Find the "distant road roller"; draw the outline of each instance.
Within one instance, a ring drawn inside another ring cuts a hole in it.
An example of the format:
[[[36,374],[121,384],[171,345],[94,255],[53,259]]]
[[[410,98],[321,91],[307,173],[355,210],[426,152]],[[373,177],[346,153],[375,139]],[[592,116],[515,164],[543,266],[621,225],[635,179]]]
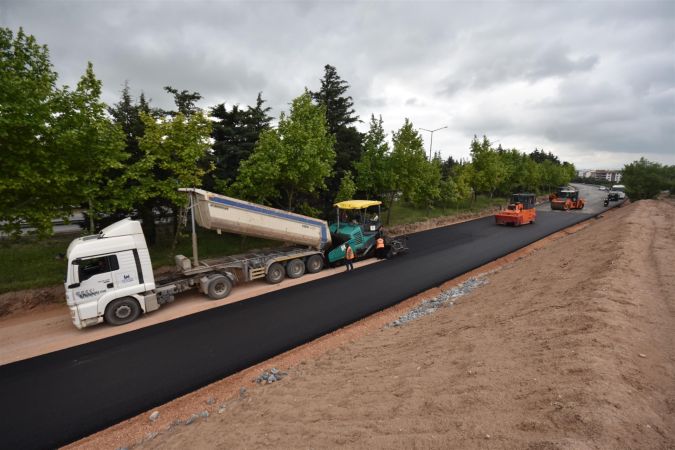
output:
[[[580,198],[579,191],[574,189],[568,189],[559,191],[558,196],[550,202],[552,210],[560,210],[583,209],[585,202],[584,198]]]

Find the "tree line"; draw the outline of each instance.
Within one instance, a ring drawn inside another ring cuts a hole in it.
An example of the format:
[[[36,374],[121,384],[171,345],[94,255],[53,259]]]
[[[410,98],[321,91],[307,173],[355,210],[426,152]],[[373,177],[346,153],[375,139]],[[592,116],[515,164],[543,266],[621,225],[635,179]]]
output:
[[[664,165],[650,161],[642,157],[641,159],[632,163],[625,165],[622,171],[622,181],[626,188],[626,194],[633,200],[653,198],[663,191],[669,190],[671,194],[675,193],[675,165]]]
[[[6,28],[0,28],[0,150],[3,172],[0,179],[0,223],[4,232],[17,235],[22,224],[30,224],[43,236],[51,233],[51,219],[68,216],[74,208],[85,208],[92,232],[102,222],[131,214],[143,219],[147,240],[154,242],[156,215],[171,214],[176,225],[186,200],[177,187],[199,187],[310,215],[327,217],[334,202],[355,197],[383,200],[390,213],[393,202],[399,199],[423,208],[450,207],[479,195],[502,196],[517,191],[548,191],[573,179],[574,166],[539,148],[530,153],[494,146],[486,136],[472,138],[470,161],[443,160],[438,152],[429,160],[421,136],[409,118],[388,136],[381,118],[371,114],[368,132],[360,133],[352,97],[348,95],[349,84],[339,76],[335,67],[326,65],[317,91],[306,89],[291,101],[288,112],[280,112],[276,126],[260,92],[252,106],[218,104],[203,111],[195,105],[203,97],[198,93],[166,86],[163,90],[174,99],[175,109],[167,110],[153,107],[143,94],[134,100],[126,83],[118,102],[110,106],[101,102],[101,85],[90,62],[76,87],[56,86],[57,76],[50,62],[48,48],[20,29],[16,34]]]

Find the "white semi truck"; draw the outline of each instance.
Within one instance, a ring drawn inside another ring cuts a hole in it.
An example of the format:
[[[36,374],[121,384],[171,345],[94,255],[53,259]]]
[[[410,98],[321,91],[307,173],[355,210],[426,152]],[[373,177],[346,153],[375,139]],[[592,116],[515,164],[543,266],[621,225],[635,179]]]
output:
[[[297,278],[306,272],[313,273],[320,271],[324,264],[324,251],[331,246],[331,235],[326,221],[196,189],[180,189],[189,194],[192,219],[193,260],[181,255],[175,256],[176,270],[155,280],[149,252],[139,221],[124,219],[105,228],[99,234],[76,239],[69,246],[67,252],[68,265],[65,286],[67,302],[74,325],[80,329],[103,322],[119,325],[133,321],[142,313],[154,311],[162,305],[173,301],[175,294],[191,289],[197,289],[213,300],[227,297],[235,284],[263,278],[272,283],[278,283],[286,277]],[[271,250],[199,261],[196,240],[195,221],[204,228],[281,241],[292,245]]]

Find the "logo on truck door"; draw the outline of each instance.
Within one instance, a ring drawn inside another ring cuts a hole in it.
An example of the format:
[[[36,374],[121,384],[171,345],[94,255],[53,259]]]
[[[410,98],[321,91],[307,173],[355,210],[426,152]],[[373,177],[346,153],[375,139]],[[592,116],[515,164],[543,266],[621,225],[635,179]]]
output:
[[[118,283],[122,284],[126,284],[131,283],[135,281],[135,279],[132,274],[126,273],[124,274],[118,275]]]
[[[101,294],[102,294],[108,291],[106,290],[87,289],[89,290],[86,290],[75,292],[75,294],[78,298],[82,299],[87,298]]]

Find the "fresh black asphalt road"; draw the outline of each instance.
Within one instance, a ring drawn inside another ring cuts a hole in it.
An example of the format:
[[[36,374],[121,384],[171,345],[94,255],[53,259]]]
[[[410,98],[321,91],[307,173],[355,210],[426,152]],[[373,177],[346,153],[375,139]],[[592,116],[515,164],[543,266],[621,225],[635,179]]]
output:
[[[0,367],[0,396],[3,418],[0,422],[0,448],[41,448],[58,446],[74,441],[353,322],[525,246],[558,230],[593,217],[593,212],[556,212],[539,211],[536,224],[516,228],[495,226],[493,218],[486,218],[414,234],[409,239],[410,253],[397,258],[336,275],[109,338],[6,365]]]

